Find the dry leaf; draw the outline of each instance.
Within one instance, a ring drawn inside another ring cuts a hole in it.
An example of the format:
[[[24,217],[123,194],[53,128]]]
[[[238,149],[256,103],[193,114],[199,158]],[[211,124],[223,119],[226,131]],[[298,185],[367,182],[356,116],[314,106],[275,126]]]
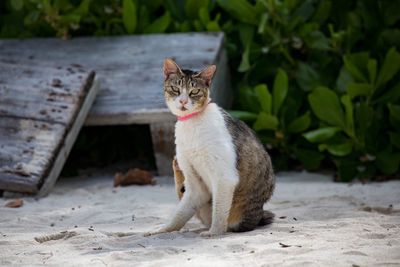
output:
[[[21,199],[16,199],[8,201],[5,205],[5,207],[14,208],[18,208],[22,206],[23,204],[23,200]]]
[[[149,185],[149,184],[153,185],[155,184],[155,180],[153,179],[153,175],[148,171],[135,168],[136,169],[131,169],[126,173],[125,174],[121,173],[116,173],[114,179],[114,187],[120,186],[133,185],[131,184],[140,185]]]

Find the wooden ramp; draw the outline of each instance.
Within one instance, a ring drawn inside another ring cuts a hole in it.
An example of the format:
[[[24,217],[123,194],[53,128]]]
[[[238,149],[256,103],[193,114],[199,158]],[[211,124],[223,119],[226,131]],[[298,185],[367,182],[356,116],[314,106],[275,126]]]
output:
[[[183,67],[198,70],[210,64],[217,64],[217,71],[213,83],[212,99],[224,107],[230,106],[231,98],[226,55],[223,47],[224,37],[223,33],[184,33],[182,34],[164,34],[112,37],[88,38],[78,38],[66,41],[58,39],[9,40],[0,42],[0,53],[9,55],[14,58],[27,58],[31,57],[56,64],[79,65],[86,69],[95,69],[99,81],[100,91],[86,121],[86,125],[150,124],[157,167],[160,174],[168,174],[172,173],[171,160],[174,153],[173,134],[173,127],[175,119],[166,108],[162,89],[163,77],[162,70],[163,60],[168,57],[174,58]]]
[[[89,73],[82,67],[78,65],[67,65],[44,60],[29,56],[22,56],[16,57],[6,53],[2,49],[4,43],[0,40],[0,190],[27,193],[37,193],[46,194],[56,181],[72,146],[94,100],[97,91],[94,78],[94,72]]]

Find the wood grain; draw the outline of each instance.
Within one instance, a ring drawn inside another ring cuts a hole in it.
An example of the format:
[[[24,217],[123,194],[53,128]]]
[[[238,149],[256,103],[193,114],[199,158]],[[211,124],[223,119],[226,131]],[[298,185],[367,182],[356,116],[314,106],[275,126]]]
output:
[[[86,70],[66,65],[61,66],[33,59],[12,59],[2,51],[0,55],[0,190],[28,193],[37,193],[44,183],[56,180],[65,161],[66,154],[63,161],[55,161],[66,146],[71,147],[73,142],[66,143],[72,132],[79,131],[80,127],[76,122],[84,104],[91,105],[85,101],[92,88],[95,73],[90,73]],[[59,168],[58,172],[51,171]]]

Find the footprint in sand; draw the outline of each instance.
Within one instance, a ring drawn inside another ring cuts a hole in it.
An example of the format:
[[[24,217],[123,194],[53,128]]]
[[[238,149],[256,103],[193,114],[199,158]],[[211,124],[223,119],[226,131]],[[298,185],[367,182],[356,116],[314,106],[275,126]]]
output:
[[[346,251],[348,252],[344,252],[343,254],[348,255],[353,255],[358,256],[356,255],[361,256],[368,256],[368,255],[362,252],[358,251]]]
[[[384,239],[388,236],[386,234],[370,233],[367,234],[359,235],[361,238],[370,239]]]

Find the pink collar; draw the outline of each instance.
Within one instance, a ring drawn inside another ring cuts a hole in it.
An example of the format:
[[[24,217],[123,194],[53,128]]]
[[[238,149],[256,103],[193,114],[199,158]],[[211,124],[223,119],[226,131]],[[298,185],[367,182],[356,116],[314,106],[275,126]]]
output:
[[[208,102],[203,109],[200,110],[189,114],[184,116],[177,116],[177,120],[180,121],[185,121],[189,119],[198,115],[204,111],[210,102]]]

